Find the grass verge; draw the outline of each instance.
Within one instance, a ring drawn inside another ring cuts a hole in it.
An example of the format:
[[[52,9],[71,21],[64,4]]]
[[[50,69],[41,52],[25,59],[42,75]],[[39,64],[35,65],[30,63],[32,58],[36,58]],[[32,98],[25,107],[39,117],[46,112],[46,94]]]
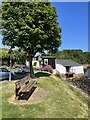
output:
[[[36,104],[18,105],[14,105],[9,103],[8,100],[10,98],[14,95],[15,91],[15,83],[14,81],[10,82],[7,82],[7,84],[2,84],[2,117],[5,118],[87,118],[88,116],[88,101],[86,97],[81,95],[79,92],[73,89],[68,85],[67,86],[66,82],[57,77],[53,75],[51,75],[47,76],[46,73],[44,77],[43,76],[39,78],[38,79],[37,87],[43,88],[46,92],[47,90],[47,96],[44,101],[41,102]],[[42,74],[40,73],[39,73],[40,76]],[[38,77],[38,73],[37,75]]]

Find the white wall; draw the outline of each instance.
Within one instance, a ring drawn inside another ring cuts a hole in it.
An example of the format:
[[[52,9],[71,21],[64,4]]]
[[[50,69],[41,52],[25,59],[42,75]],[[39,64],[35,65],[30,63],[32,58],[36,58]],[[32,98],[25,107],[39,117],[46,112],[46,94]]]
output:
[[[36,67],[40,67],[39,62],[39,61],[34,60],[33,62],[32,60],[32,65],[34,66],[35,61],[36,63]]]
[[[56,70],[57,70],[62,74],[66,74],[66,68],[60,64],[56,64]]]
[[[40,61],[33,60],[32,63],[33,66],[36,61],[36,64],[37,62],[36,67],[40,67],[39,62]],[[28,66],[29,68],[30,64],[29,66],[29,61],[26,60],[26,66]]]
[[[84,71],[83,66],[74,66],[76,67],[71,67],[70,70],[70,72],[72,72],[76,74],[80,74],[83,73],[84,75]],[[63,65],[59,64],[56,64],[56,70],[57,70],[62,74],[66,74],[66,69]]]
[[[76,67],[72,67],[70,68],[70,72],[72,72],[76,74],[80,74],[85,72],[84,71],[83,66],[74,66]]]
[[[30,67],[28,66],[30,66],[28,61],[26,59],[26,66]]]

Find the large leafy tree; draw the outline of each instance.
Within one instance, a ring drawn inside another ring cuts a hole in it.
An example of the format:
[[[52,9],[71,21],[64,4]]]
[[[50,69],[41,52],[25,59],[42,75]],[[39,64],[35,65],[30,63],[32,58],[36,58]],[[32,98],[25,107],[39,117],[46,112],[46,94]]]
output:
[[[61,29],[57,20],[57,15],[56,10],[52,5],[50,2],[9,2],[11,3],[5,2],[7,3],[2,3],[2,35],[4,36],[3,39],[3,44],[5,44],[11,46],[12,48],[16,46],[26,51],[30,58],[30,73],[31,77],[34,77],[34,74],[32,64],[32,60],[34,55],[38,52],[42,52],[45,50],[47,50],[49,52],[55,53],[58,49],[61,43]]]

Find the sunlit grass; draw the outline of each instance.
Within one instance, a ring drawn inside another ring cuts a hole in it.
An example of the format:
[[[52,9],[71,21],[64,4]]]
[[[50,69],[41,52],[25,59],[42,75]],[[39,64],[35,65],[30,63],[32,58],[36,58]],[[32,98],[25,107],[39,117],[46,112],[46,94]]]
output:
[[[15,83],[13,82],[7,82],[7,84],[3,84],[2,93],[3,93],[2,96],[3,96],[2,99],[3,99],[2,104],[3,104],[2,109],[3,115],[2,113],[3,118],[83,118],[88,117],[88,101],[86,97],[81,95],[80,93],[72,88],[66,84],[66,82],[57,77],[53,75],[48,75],[50,76],[46,76],[38,78],[37,88],[38,87],[39,87],[43,89],[47,92],[47,97],[41,102],[36,104],[18,105],[9,104],[8,99],[11,98],[13,94],[14,96],[15,90]],[[39,74],[41,74],[40,72]]]

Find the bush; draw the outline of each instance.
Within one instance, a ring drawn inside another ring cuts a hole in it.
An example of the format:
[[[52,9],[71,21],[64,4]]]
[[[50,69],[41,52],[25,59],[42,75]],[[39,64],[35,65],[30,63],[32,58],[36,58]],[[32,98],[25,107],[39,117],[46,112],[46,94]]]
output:
[[[33,66],[37,66],[37,62],[35,62],[34,61]]]
[[[45,65],[45,66],[41,68],[41,70],[51,72],[52,74],[53,70],[53,69],[51,65]]]

